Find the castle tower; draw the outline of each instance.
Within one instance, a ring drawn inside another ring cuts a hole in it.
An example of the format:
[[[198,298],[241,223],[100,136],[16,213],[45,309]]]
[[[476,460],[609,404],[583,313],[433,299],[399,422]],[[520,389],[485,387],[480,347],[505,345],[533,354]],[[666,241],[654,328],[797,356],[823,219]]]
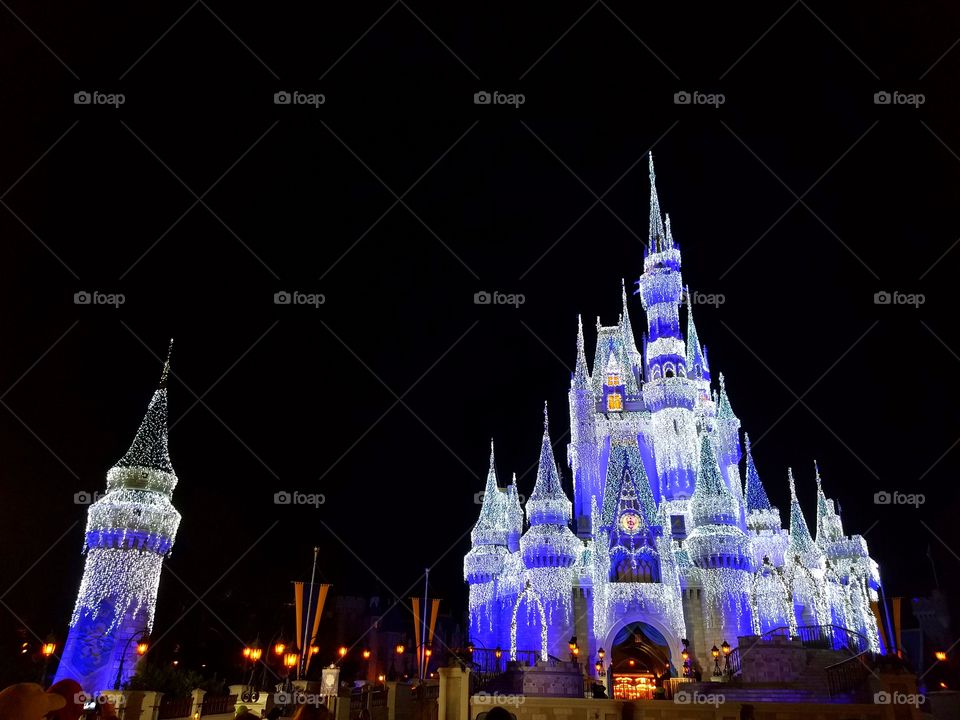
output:
[[[781,515],[778,509],[771,504],[755,465],[750,446],[749,436],[745,436],[746,453],[745,510],[746,516],[745,520],[752,551],[752,556],[755,567],[761,567],[765,558],[773,567],[781,567],[784,562],[784,554],[788,541],[787,533],[783,531]]]
[[[687,380],[686,345],[680,331],[679,309],[683,291],[680,253],[673,240],[672,232],[668,234],[661,215],[652,156],[649,163],[651,189],[649,245],[644,260],[644,272],[636,283],[648,321],[645,346],[646,382],[643,387],[643,396],[646,407],[651,413],[652,435],[660,437],[672,437],[670,448],[665,447],[655,455],[660,484],[658,496],[668,500],[690,498],[696,474],[698,445],[696,418],[693,412],[699,392],[696,380]]]
[[[85,691],[93,693],[113,689],[118,679],[122,684],[133,674],[138,658],[136,643],[151,632],[163,560],[172,549],[181,517],[170,501],[177,479],[168,456],[167,389],[170,361],[169,354],[158,387],[153,395],[135,438],[127,453],[107,472],[107,492],[89,508],[85,539],[86,561],[67,640],[55,680],[71,678],[79,682]]]
[[[525,506],[529,527],[520,539],[520,550],[531,586],[545,609],[547,624],[547,640],[551,655],[560,656],[568,638],[564,636],[572,621],[572,598],[573,568],[583,548],[582,542],[569,529],[572,511],[571,503],[563,491],[549,436],[547,409],[545,404],[544,413],[544,431],[535,486]],[[536,613],[521,611],[526,621],[522,623],[518,614],[518,648],[539,648],[540,629]]]
[[[710,436],[704,434],[701,443],[700,466],[696,481],[696,489],[690,501],[692,528],[686,542],[691,561],[701,571],[703,587],[704,646],[696,649],[703,661],[709,658],[708,647],[726,640],[735,646],[737,637],[749,634],[753,627],[751,611],[750,584],[751,565],[747,537],[739,526],[740,508],[738,501],[729,490],[721,474]]]
[[[484,647],[491,648],[498,646],[502,640],[496,626],[502,613],[500,591],[498,584],[507,560],[509,539],[508,512],[510,507],[507,494],[500,490],[497,480],[493,442],[491,441],[490,462],[478,520],[471,532],[471,549],[464,558],[464,577],[469,585],[469,601],[471,622],[470,635]]]
[[[811,536],[796,494],[795,482],[792,473],[792,469],[788,468],[788,477],[791,499],[789,542],[786,553],[785,564],[791,584],[791,590],[794,602],[797,625],[825,625],[830,624],[827,607],[822,593],[822,583],[824,575],[824,554]]]
[[[571,422],[571,441],[568,447],[568,461],[573,474],[574,496],[574,516],[576,532],[582,538],[591,537],[592,530],[590,519],[591,500],[600,493],[599,470],[596,437],[596,405],[586,361],[582,321],[578,316],[577,357],[568,397]]]

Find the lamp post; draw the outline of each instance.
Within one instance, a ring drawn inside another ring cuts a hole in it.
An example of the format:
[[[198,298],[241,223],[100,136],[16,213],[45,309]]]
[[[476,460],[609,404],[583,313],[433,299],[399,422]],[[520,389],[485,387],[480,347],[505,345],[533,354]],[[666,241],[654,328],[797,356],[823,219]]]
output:
[[[683,677],[691,677],[692,671],[690,660],[689,645],[689,641],[685,638],[681,640],[683,648],[681,655],[683,662]]]
[[[123,648],[114,687],[115,692],[121,690],[122,676],[126,653],[132,641],[136,638],[137,642],[136,652],[140,657],[144,656],[149,648],[148,641],[148,631],[145,629],[132,635],[127,640]]]
[[[598,658],[595,664],[595,666],[597,673],[597,677],[600,684],[606,687],[606,680],[604,670],[604,664],[605,652],[602,647],[598,649],[597,654]]]
[[[578,658],[579,653],[579,649],[576,636],[572,636],[569,641],[568,644],[570,655],[571,662],[576,662]]]
[[[42,668],[40,681],[41,685],[46,685],[46,677],[50,658],[56,651],[57,645],[52,635],[50,635],[40,648],[44,659]]]
[[[724,640],[721,645],[722,653],[724,657],[724,675],[729,677],[730,673],[730,665],[729,658],[732,651],[732,648],[728,642]]]
[[[721,676],[720,660],[719,660],[721,652],[719,648],[715,644],[711,649],[711,654],[714,660],[714,670],[713,675],[717,677]]]

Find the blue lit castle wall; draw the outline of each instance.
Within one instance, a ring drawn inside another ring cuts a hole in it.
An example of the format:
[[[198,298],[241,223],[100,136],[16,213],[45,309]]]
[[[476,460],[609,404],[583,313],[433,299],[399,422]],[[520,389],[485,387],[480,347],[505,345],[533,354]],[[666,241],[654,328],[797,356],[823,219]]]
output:
[[[818,469],[815,538],[811,533],[796,496],[792,472],[787,473],[791,502],[788,519],[770,502],[740,422],[731,405],[723,374],[714,375],[694,322],[690,292],[683,283],[680,252],[668,217],[662,217],[651,158],[650,234],[636,291],[648,321],[638,348],[625,287],[621,284],[621,311],[617,324],[605,326],[598,321],[591,373],[582,322],[578,323],[575,367],[569,388],[570,440],[566,451],[573,492],[568,496],[545,426],[537,477],[526,506],[521,509],[516,483],[500,488],[492,456],[483,503],[464,566],[470,597],[470,636],[477,648],[501,649],[505,658],[524,650],[567,658],[567,642],[573,634],[590,668],[600,647],[607,650],[639,628],[668,654],[673,673],[680,667],[681,639],[687,639],[696,664],[709,669],[712,645],[781,628],[833,624],[859,633],[872,651],[881,649],[876,617],[880,577],[862,536],[845,536],[836,502],[826,497]]]
[[[140,635],[148,634],[152,627],[163,559],[172,549],[181,516],[170,502],[177,480],[167,452],[167,391],[168,361],[130,450],[107,472],[107,492],[89,508],[85,539],[86,561],[67,640],[55,679],[73,678],[88,692],[113,689],[119,675],[123,683],[133,674],[138,657],[136,646]]]

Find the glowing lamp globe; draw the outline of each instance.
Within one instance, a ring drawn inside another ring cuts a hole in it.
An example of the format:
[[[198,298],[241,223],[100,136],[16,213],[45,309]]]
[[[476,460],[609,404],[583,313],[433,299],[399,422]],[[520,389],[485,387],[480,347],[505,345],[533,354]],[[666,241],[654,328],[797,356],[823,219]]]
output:
[[[48,657],[54,654],[56,650],[56,643],[52,642],[47,642],[42,645],[42,654],[47,657]]]
[[[142,641],[137,644],[136,651],[138,655],[143,656],[146,654],[149,648],[149,644],[146,641]]]
[[[286,649],[286,645],[282,642],[278,642],[273,648],[275,655],[279,656],[283,655]]]
[[[338,653],[339,657],[344,658],[347,654],[348,650],[345,646],[341,646],[340,648],[339,646]]]
[[[364,660],[369,660],[371,656],[371,651],[365,648],[362,652],[362,656]]]

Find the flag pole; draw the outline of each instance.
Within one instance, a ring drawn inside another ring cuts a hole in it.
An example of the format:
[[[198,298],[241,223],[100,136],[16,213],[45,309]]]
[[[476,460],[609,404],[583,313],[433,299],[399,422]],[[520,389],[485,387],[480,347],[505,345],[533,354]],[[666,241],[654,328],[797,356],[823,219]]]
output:
[[[303,623],[303,642],[301,648],[301,653],[300,662],[298,668],[297,679],[300,680],[303,672],[305,672],[306,661],[309,652],[308,639],[310,624],[310,616],[312,608],[313,591],[319,547],[315,546],[313,549],[313,565],[312,567],[307,610]]]
[[[426,654],[426,633],[428,593],[428,588],[429,568],[425,568],[424,598],[422,615],[420,647],[420,661],[419,674],[421,682],[425,679],[427,663]]]

